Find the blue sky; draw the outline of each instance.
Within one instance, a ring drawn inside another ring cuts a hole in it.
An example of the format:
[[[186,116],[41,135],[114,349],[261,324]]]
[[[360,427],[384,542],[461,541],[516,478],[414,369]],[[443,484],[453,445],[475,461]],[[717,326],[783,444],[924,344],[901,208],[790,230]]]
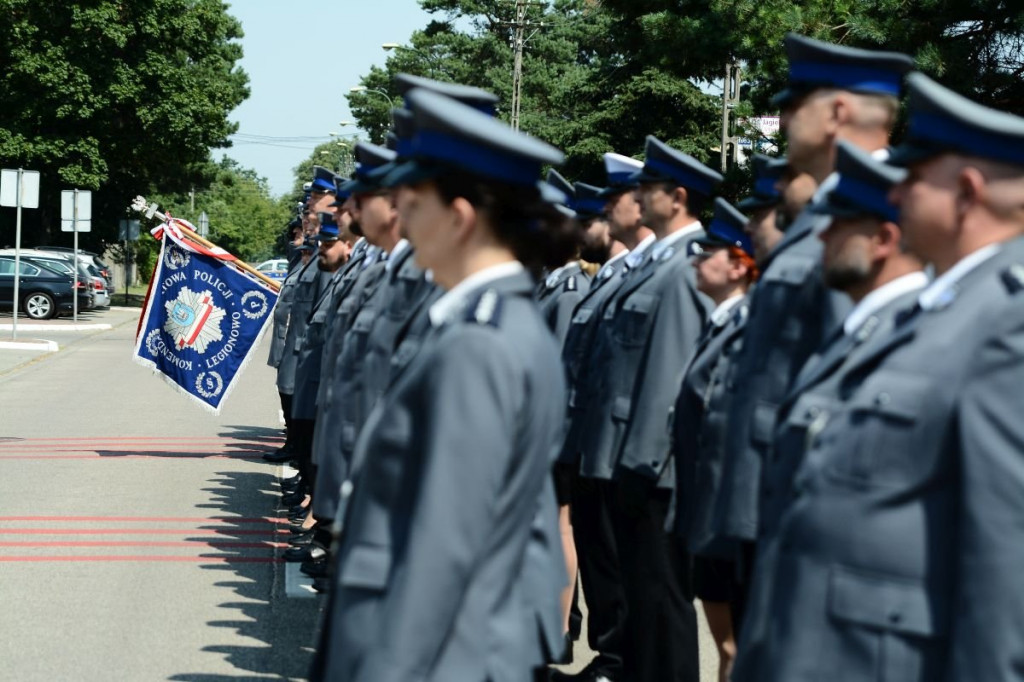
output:
[[[244,56],[240,64],[250,77],[250,97],[230,115],[231,120],[239,123],[239,134],[231,148],[213,152],[216,159],[226,154],[266,178],[275,197],[292,189],[292,169],[308,156],[316,145],[329,139],[330,130],[349,135],[357,131],[353,126],[341,130],[339,122],[351,118],[345,95],[374,64],[383,65],[388,54],[380,46],[388,42],[407,43],[412,31],[425,27],[430,19],[415,0],[375,0],[368,2],[349,0],[308,6],[314,10],[283,0],[236,0],[230,3],[229,13],[241,22],[245,35],[242,41]]]

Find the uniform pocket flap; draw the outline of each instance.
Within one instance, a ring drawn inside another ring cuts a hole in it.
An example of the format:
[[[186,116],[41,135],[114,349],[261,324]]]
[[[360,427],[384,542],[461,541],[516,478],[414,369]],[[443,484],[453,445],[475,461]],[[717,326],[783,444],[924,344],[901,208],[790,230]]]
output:
[[[585,309],[578,309],[575,314],[572,320],[572,324],[585,324],[589,321],[593,314],[593,308],[587,308]]]
[[[776,404],[763,401],[758,401],[754,408],[751,427],[751,437],[754,442],[762,445],[766,445],[772,442],[774,431],[778,407]]]
[[[799,258],[791,256],[783,260],[779,260],[773,263],[773,267],[769,267],[762,278],[764,282],[778,282],[789,285],[799,285],[807,279],[809,272],[817,265],[814,260],[807,258]]]
[[[381,590],[386,587],[390,572],[392,558],[390,547],[365,544],[358,544],[345,556],[339,568],[339,581],[342,586],[357,588]]]
[[[654,306],[657,299],[653,295],[637,293],[627,298],[622,306],[622,310],[636,313],[645,314],[651,311]]]
[[[850,403],[853,410],[874,412],[909,421],[914,421],[933,387],[931,381],[918,375],[887,372],[876,372],[867,379],[864,384],[851,399]]]
[[[627,396],[618,396],[613,401],[611,414],[613,419],[624,421],[629,419],[631,412],[631,398]]]
[[[831,410],[835,401],[827,397],[808,393],[804,393],[797,400],[789,412],[786,421],[789,425],[801,428],[806,428],[824,415],[827,416]]]
[[[865,573],[838,566],[831,569],[828,603],[829,613],[836,618],[861,625],[922,636],[945,636],[946,620],[937,613],[939,605],[929,598],[928,592],[920,581]]]
[[[352,324],[352,330],[353,330],[359,333],[367,333],[372,327],[375,316],[372,310],[367,310],[365,309],[357,315]]]

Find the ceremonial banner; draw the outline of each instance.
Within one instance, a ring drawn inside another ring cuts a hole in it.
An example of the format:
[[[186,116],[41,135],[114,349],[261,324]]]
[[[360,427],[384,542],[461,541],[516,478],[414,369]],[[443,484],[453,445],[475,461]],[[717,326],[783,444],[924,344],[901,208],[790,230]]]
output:
[[[134,352],[135,361],[163,375],[167,381],[211,411],[218,413],[269,321],[278,296],[276,291],[233,267],[221,256],[206,249],[198,250],[175,236],[170,229],[157,232],[162,243],[159,261],[153,277]]]

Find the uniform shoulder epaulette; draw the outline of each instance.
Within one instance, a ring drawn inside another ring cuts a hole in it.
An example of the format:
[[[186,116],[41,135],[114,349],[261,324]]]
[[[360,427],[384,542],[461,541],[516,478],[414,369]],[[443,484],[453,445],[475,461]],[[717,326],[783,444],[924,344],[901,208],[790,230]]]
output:
[[[494,289],[486,289],[470,301],[466,308],[465,321],[498,328],[503,307],[503,299],[500,293]]]
[[[1018,263],[1011,265],[1004,270],[1001,275],[1003,282],[1010,294],[1017,294],[1024,289],[1024,265]]]
[[[567,292],[577,290],[578,286],[576,278],[576,275],[571,275],[565,280],[563,290]]]

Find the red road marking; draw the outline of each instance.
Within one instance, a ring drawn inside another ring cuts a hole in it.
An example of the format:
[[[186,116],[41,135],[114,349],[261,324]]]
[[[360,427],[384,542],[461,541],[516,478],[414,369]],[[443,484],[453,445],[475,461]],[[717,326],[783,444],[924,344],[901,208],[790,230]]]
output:
[[[14,562],[158,562],[226,563],[276,563],[283,560],[276,557],[246,557],[224,556],[172,556],[100,555],[93,556],[0,556],[0,563]]]
[[[128,535],[132,534],[157,535],[185,535],[189,534],[206,535],[237,535],[270,536],[290,532],[285,528],[277,528],[269,530],[257,530],[226,528],[157,529],[147,528],[127,528],[105,529],[82,528],[66,529],[40,528],[0,528],[0,535],[29,535],[33,534],[46,535]]]
[[[212,548],[286,548],[291,546],[287,543],[277,542],[239,542],[210,540],[206,541],[195,540],[191,541],[160,542],[156,541],[56,541],[0,541],[0,547],[187,547],[206,546]]]
[[[265,523],[282,524],[287,522],[286,518],[272,517],[238,517],[226,516],[204,517],[128,517],[104,516],[0,516],[0,522],[19,521],[90,522],[144,522],[187,523],[191,522],[202,523],[234,522],[239,523]]]

